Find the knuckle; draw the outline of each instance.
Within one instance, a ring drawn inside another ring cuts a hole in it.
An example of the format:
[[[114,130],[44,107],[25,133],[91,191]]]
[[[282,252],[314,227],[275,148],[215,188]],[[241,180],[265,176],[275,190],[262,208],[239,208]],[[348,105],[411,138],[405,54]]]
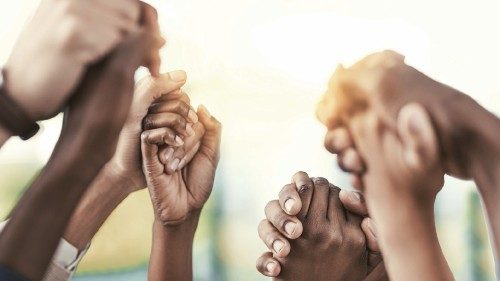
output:
[[[308,174],[306,172],[302,171],[300,171],[296,172],[293,176],[293,178],[302,177],[308,177]]]
[[[138,21],[140,16],[140,10],[141,10],[139,1],[128,1],[129,5],[129,9],[130,16],[133,21]],[[149,8],[150,9],[156,11],[151,5]]]
[[[166,128],[164,128],[164,136],[167,140],[174,141],[176,136],[174,132]],[[178,150],[180,150],[179,148]]]
[[[314,187],[312,183],[308,181],[309,182],[301,183],[299,187],[298,185],[298,190],[299,194],[304,194],[308,192],[312,191],[313,187]]]
[[[150,129],[155,126],[156,120],[155,122],[155,118],[151,115],[148,115],[144,118],[143,123],[143,127],[146,129]]]
[[[268,223],[268,220],[266,219],[262,219],[259,224],[258,227],[258,232],[262,234],[263,234],[263,231]]]
[[[77,42],[81,41],[80,32],[80,22],[76,17],[72,16],[68,16],[65,21],[65,23],[61,25],[59,35],[57,38],[58,42],[63,49],[69,49],[71,45],[78,44]]]
[[[177,109],[178,113],[184,116],[187,116],[189,112],[190,109],[188,105],[182,101],[180,100],[176,100],[175,103],[175,108]]]
[[[265,207],[265,213],[267,214],[272,212],[272,211],[276,206],[277,201],[276,200],[272,200],[268,202]]]
[[[315,178],[314,179],[314,183],[318,185],[324,185],[329,186],[329,181],[326,179],[322,177],[317,177]]]
[[[348,236],[344,237],[344,242],[345,246],[350,248],[351,249],[364,249],[366,246],[366,238],[364,234],[360,231],[351,231]]]
[[[343,245],[344,243],[344,237],[340,231],[331,231],[328,236],[329,244],[332,246],[337,248]]]
[[[183,129],[185,128],[187,124],[185,119],[181,117],[177,117],[174,122],[174,125],[176,128]]]
[[[266,257],[264,256],[262,256],[258,258],[256,262],[256,268],[259,272],[263,273],[265,272],[265,268],[264,263],[265,265]]]
[[[287,196],[291,195],[291,191],[296,188],[294,184],[287,184],[281,189],[278,195],[280,199]]]

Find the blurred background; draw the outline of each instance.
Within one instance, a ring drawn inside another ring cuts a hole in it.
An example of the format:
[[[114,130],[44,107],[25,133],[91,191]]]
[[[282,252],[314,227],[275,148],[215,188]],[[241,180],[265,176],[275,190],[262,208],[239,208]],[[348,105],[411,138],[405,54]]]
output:
[[[222,157],[213,194],[204,211],[195,242],[195,280],[264,280],[255,269],[255,259],[266,249],[257,236],[257,224],[264,217],[263,208],[267,202],[276,197],[282,186],[288,182],[295,171],[304,170],[312,176],[324,176],[340,187],[349,188],[348,177],[336,168],[335,159],[323,149],[322,142],[324,131],[313,115],[316,102],[324,91],[329,78],[338,63],[349,64],[369,53],[389,48],[405,54],[409,63],[437,79],[468,93],[493,112],[500,113],[500,87],[497,68],[500,62],[499,16],[500,4],[497,0],[463,1],[459,0],[419,1],[382,0],[372,1],[350,0],[213,0],[150,0],[159,12],[162,31],[169,41],[163,51],[163,70],[185,69],[189,77],[185,90],[191,95],[194,105],[204,103],[224,124]],[[143,190],[132,195],[116,210],[93,240],[90,250],[79,267],[76,280],[145,280],[151,240],[152,207],[147,193]],[[457,280],[494,280],[493,260],[480,203],[473,183],[447,179],[446,186],[439,196],[437,210],[440,241]],[[59,133],[62,116],[43,122],[43,131],[27,143],[12,139],[0,152],[0,219],[5,218],[29,181],[48,159]],[[0,63],[4,63],[18,34],[37,6],[38,0],[0,1]]]

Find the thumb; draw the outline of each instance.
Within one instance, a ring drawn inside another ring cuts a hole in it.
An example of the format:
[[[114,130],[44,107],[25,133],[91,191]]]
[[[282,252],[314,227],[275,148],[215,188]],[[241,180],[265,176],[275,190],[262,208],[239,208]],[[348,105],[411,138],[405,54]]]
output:
[[[351,212],[357,215],[362,216],[367,216],[368,212],[365,200],[364,201],[364,197],[361,193],[354,191],[350,191],[343,189],[341,189],[339,193],[339,198],[345,208]]]
[[[164,168],[158,157],[158,147],[151,138],[150,131],[144,131],[141,135],[141,141],[142,161],[142,165],[143,171],[147,179],[150,176],[157,176],[162,174]]]
[[[134,97],[134,103],[135,111],[147,111],[147,108],[157,99],[163,95],[167,95],[175,91],[180,89],[186,82],[187,78],[186,72],[182,70],[177,70],[161,74],[157,77],[148,76],[142,79],[137,83],[136,88],[136,94]]]
[[[202,155],[208,157],[213,164],[217,165],[220,157],[220,152],[221,132],[222,126],[220,122],[209,113],[205,106],[200,105],[197,112],[198,114],[199,122],[201,122],[205,128],[205,133],[201,141],[201,145],[199,151]]]
[[[401,137],[401,140],[403,144],[403,155],[405,163],[409,168],[415,171],[424,171],[425,167],[433,166],[438,160],[438,141],[430,118],[427,112],[420,104],[413,103],[404,106],[399,113],[397,121],[398,132]]]

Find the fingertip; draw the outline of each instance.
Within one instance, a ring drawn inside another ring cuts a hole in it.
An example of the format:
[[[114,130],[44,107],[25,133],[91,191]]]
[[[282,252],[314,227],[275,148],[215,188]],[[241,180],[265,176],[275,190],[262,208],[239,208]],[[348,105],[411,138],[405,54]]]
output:
[[[281,268],[280,264],[273,256],[271,252],[266,252],[259,257],[256,262],[256,267],[259,272],[266,276],[271,277],[275,277],[279,275],[281,270]]]
[[[377,232],[376,226],[374,222],[371,218],[367,217],[368,218],[364,218],[361,224],[362,229],[365,234],[367,241],[367,245],[369,249],[370,250],[374,252],[380,252],[379,243],[378,245],[377,237],[378,233]]]
[[[277,261],[273,260],[272,260],[268,262],[266,266],[266,270],[270,277],[275,277],[279,275],[281,269],[279,264]]]
[[[361,193],[354,191],[350,191],[341,189],[339,193],[339,198],[342,203],[346,209],[355,214],[358,215],[364,216],[368,214],[368,211],[363,197]]]
[[[353,188],[359,191],[362,191],[363,189],[363,184],[361,179],[359,175],[353,174],[350,177],[351,184]]]
[[[198,111],[197,109],[198,114],[202,116],[206,119],[210,119],[211,117],[211,115],[207,108],[202,104],[201,103],[198,107]]]
[[[364,168],[364,166],[361,158],[358,152],[353,148],[347,148],[342,154],[341,156],[342,166],[345,169],[349,172],[357,173],[358,174],[363,172]]]
[[[284,201],[284,211],[289,215],[295,216],[296,215],[300,212],[301,206],[301,202],[299,199],[297,202],[297,200],[293,198],[289,198]]]
[[[401,137],[404,146],[405,160],[408,166],[414,169],[421,169],[424,163],[432,163],[437,161],[436,157],[438,150],[437,138],[429,115],[423,106],[417,103],[410,103],[401,108],[397,120],[397,124],[398,132]]]

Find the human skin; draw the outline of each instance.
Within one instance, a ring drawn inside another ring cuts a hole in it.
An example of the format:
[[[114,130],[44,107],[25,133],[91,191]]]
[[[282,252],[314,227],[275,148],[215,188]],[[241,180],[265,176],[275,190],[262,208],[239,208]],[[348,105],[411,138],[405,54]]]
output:
[[[1,125],[0,126],[0,149],[6,141],[11,137],[11,135],[10,131],[5,128]]]
[[[500,246],[500,147],[497,140],[500,136],[500,121],[495,115],[489,112],[468,96],[452,88],[433,80],[417,70],[405,64],[403,56],[390,51],[370,55],[349,69],[339,67],[330,83],[330,87],[318,107],[317,114],[328,130],[325,140],[325,146],[330,152],[338,154],[339,164],[342,168],[354,175],[353,184],[361,188],[362,182],[360,178],[364,171],[364,160],[360,156],[351,132],[350,117],[360,112],[374,111],[387,127],[395,129],[398,113],[406,104],[415,103],[421,105],[430,116],[439,145],[441,168],[449,175],[467,179],[473,179],[476,183],[484,204],[490,228],[493,246],[497,260]],[[355,93],[349,98],[346,92]]]
[[[163,143],[160,138],[149,130],[143,132],[141,138],[143,158],[143,169],[152,201],[155,217],[153,228],[153,242],[149,265],[148,280],[192,280],[192,245],[200,213],[210,194],[213,187],[216,169],[219,160],[220,150],[221,125],[208,111],[204,106],[200,106],[197,111],[199,122],[193,126],[195,131],[203,128],[204,132],[199,147],[190,162],[189,160],[184,168],[176,171],[172,174],[166,173],[168,169],[158,156]]]
[[[118,135],[125,121],[131,103],[134,83],[133,77],[136,70],[144,59],[145,55],[153,44],[153,38],[144,29],[133,35],[104,61],[92,67],[88,72],[70,102],[59,140],[48,163],[21,198],[11,214],[11,218],[0,236],[0,264],[13,270],[30,280],[41,280],[63,233],[74,209],[85,191],[105,163],[110,159],[114,152]]]
[[[313,182],[305,172],[298,172],[293,176],[292,184],[285,185],[279,194],[279,200],[270,202],[266,208],[266,219],[259,224],[259,236],[271,251],[262,255],[257,261],[257,269],[263,274],[270,277],[278,277],[285,266],[292,267],[292,273],[297,274],[294,266],[282,264],[279,260],[287,257],[294,248],[293,243],[302,233],[303,226],[300,212],[308,208],[307,196],[303,205],[303,193],[309,185],[314,186]],[[388,280],[379,250],[373,223],[370,218],[364,218],[360,225],[361,229],[365,236],[368,253],[367,268],[368,276],[362,275],[363,280]],[[342,272],[342,268],[335,264],[342,260],[348,261],[353,258],[350,253],[342,254],[336,244],[326,248],[326,254],[317,252],[317,250],[323,251],[319,244],[310,246],[309,251],[324,257],[309,268],[318,268],[333,276],[338,276],[344,273],[351,274],[347,272]],[[352,217],[359,215],[366,216],[367,212],[363,197],[358,193],[341,190],[338,194],[338,198],[341,205],[336,208],[342,208],[342,213],[346,212]],[[323,229],[331,236],[338,234],[340,226]],[[288,234],[286,221],[296,223],[294,234]],[[301,256],[302,263],[306,265],[315,259]],[[323,280],[310,271],[307,276],[316,280]],[[343,231],[345,240],[352,238],[349,232]],[[318,228],[319,221],[307,227]],[[333,188],[335,192],[333,196],[337,194],[337,189]],[[331,258],[323,258],[326,256],[331,256]]]
[[[148,77],[139,82],[136,86],[134,98],[127,120],[120,134],[117,149],[112,159],[102,169],[85,194],[75,211],[63,237],[74,246],[81,250],[85,248],[92,238],[115,208],[131,193],[146,187],[145,178],[143,174],[141,165],[140,136],[142,132],[142,122],[152,104],[161,97],[166,96],[177,99],[183,99],[183,95],[178,94],[180,87],[186,82],[186,74],[182,71],[174,71],[165,74],[161,74],[158,78]],[[168,114],[169,118],[160,123],[156,123],[157,128],[173,128],[178,124],[189,119],[190,106],[177,100],[165,102],[166,106],[157,111],[157,114]],[[195,134],[184,138],[187,144],[199,142],[201,135]],[[187,135],[186,131],[178,127],[176,131],[172,131],[174,137],[166,140],[173,142],[176,135]],[[185,146],[175,147],[175,152]]]
[[[411,104],[404,107],[398,116],[396,131],[389,130],[375,114],[369,113],[353,117],[352,131],[358,150],[365,161],[367,171],[362,175],[363,189],[372,218],[377,222],[381,248],[384,255],[385,262],[390,278],[396,280],[454,280],[453,276],[440,247],[434,222],[434,204],[436,196],[444,182],[444,173],[439,162],[438,143],[430,118],[420,105]]]
[[[156,43],[163,45],[165,41],[161,36],[157,27],[156,11],[150,6],[135,0],[101,0],[79,1],[44,0],[40,4],[32,19],[22,32],[3,68],[4,72],[4,86],[11,98],[18,103],[25,112],[35,121],[51,118],[61,111],[80,81],[88,66],[99,61],[123,41],[130,32],[135,32],[142,26],[149,28],[157,38]],[[143,64],[148,65],[153,75],[158,76],[159,60],[158,48],[156,45],[147,55]]]

